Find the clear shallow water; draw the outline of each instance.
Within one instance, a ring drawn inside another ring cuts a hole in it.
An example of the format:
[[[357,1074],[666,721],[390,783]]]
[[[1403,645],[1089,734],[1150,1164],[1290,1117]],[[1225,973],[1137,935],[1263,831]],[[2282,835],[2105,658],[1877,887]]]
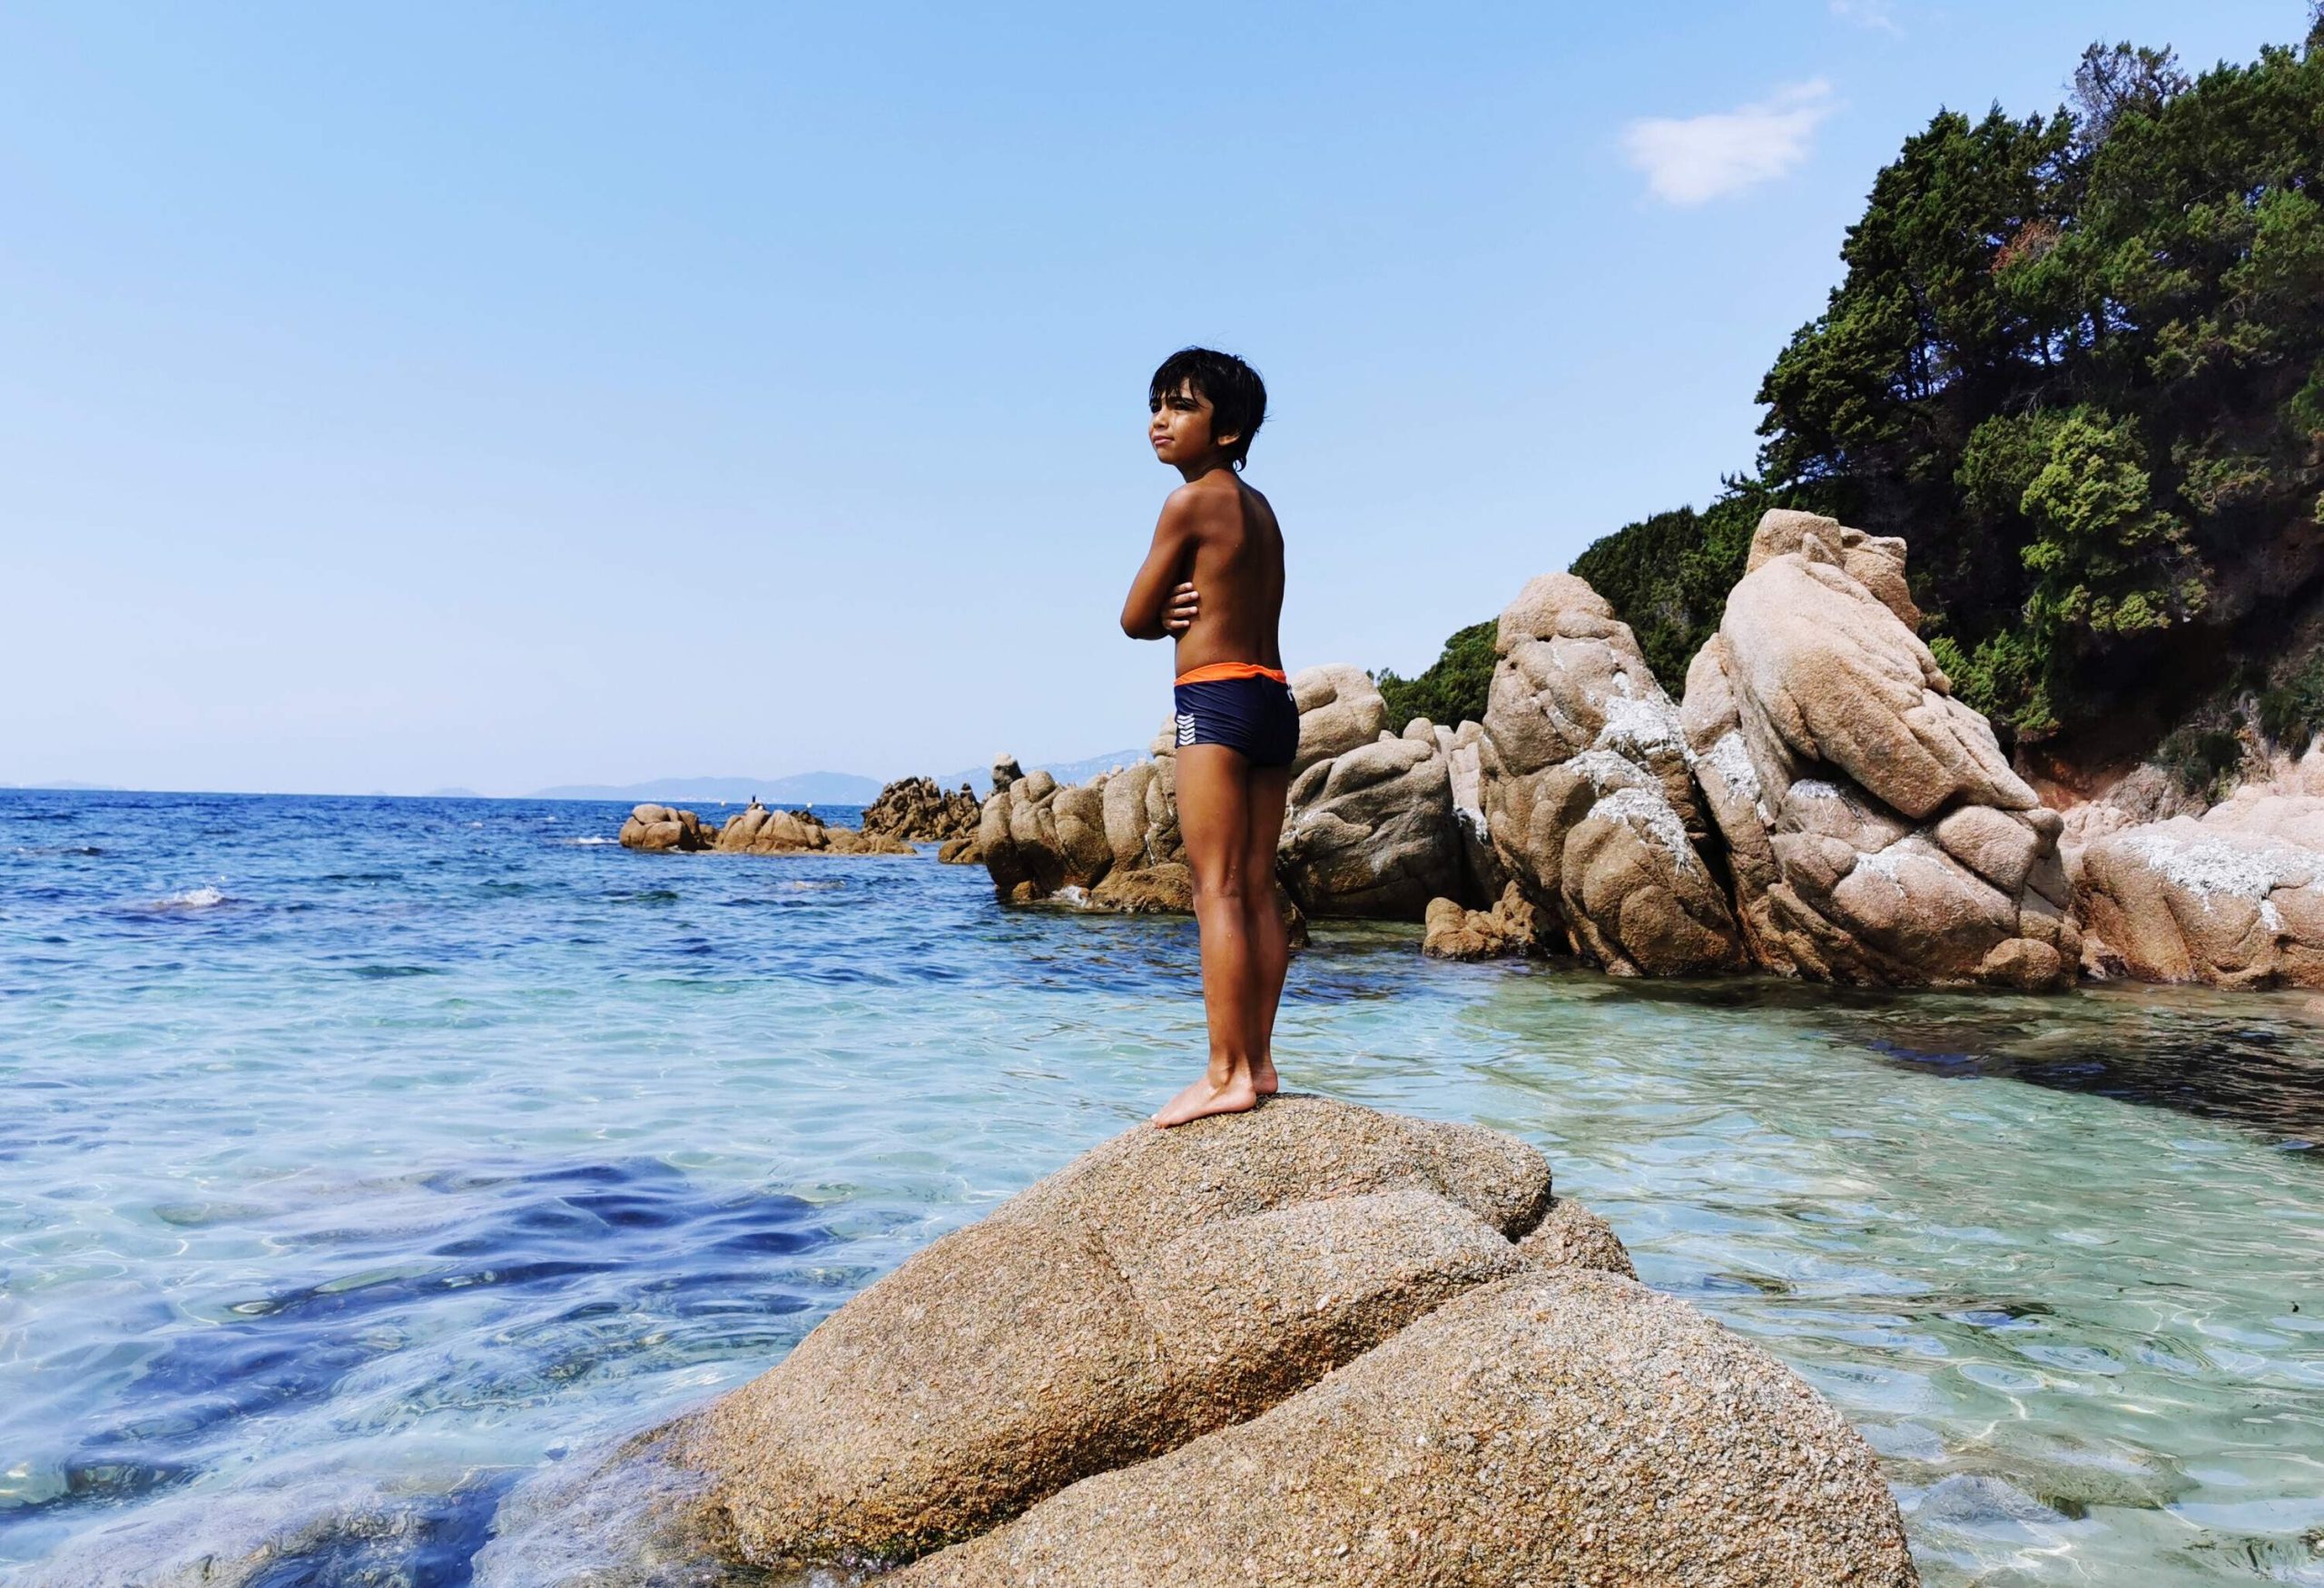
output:
[[[980,873],[915,860],[633,855],[607,843],[615,805],[0,793],[0,1576],[89,1582],[269,1552],[264,1583],[463,1583],[499,1496],[522,1471],[751,1376],[878,1272],[1143,1114],[1183,1080],[1200,1039],[1189,923],[999,910]],[[1650,986],[1537,967],[1425,965],[1407,932],[1327,931],[1296,963],[1278,1043],[1290,1085],[1512,1129],[1550,1151],[1560,1185],[1610,1218],[1649,1282],[1687,1296],[1784,1358],[1843,1407],[1882,1454],[1932,1584],[2324,1583],[2324,1008],[2310,999],[2137,989],[2055,999],[1863,996],[1759,982]]]

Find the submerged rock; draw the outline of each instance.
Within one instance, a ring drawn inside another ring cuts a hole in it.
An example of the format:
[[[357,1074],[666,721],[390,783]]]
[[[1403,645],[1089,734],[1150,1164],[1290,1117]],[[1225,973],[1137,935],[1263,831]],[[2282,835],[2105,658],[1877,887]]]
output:
[[[1721,882],[1699,847],[1705,835],[1676,711],[1627,627],[1584,580],[1554,573],[1531,581],[1500,617],[1495,666],[1480,748],[1482,806],[1493,852],[1551,932],[1584,958],[1619,974],[1679,975],[1741,969],[1744,948]]]
[[[1828,980],[1888,985],[2000,985],[2031,990],[2060,986],[2074,976],[2082,947],[2057,843],[2063,824],[2012,771],[1984,718],[1960,702],[1912,626],[1919,617],[1904,588],[1904,546],[1807,514],[1774,511],[1761,519],[1745,577],[1730,593],[1720,629],[1690,666],[1682,724],[1694,770],[1728,849],[1738,917],[1754,959],[1766,969]]]

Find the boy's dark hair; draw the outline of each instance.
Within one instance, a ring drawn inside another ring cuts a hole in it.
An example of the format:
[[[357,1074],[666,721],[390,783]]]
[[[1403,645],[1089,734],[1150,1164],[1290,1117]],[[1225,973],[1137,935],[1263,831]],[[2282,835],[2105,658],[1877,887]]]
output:
[[[1225,450],[1229,463],[1238,469],[1243,466],[1252,440],[1265,418],[1266,393],[1259,373],[1239,357],[1208,349],[1190,346],[1172,354],[1156,370],[1149,385],[1149,399],[1168,397],[1187,384],[1213,405],[1212,434],[1233,434],[1237,439]]]

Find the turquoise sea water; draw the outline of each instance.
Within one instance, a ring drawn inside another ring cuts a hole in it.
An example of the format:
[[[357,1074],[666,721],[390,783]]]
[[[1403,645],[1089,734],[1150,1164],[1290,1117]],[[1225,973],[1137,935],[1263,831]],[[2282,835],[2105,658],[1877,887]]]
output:
[[[0,793],[0,1582],[196,1581],[203,1559],[262,1584],[464,1583],[500,1495],[524,1472],[746,1379],[878,1273],[1153,1108],[1188,1075],[1201,1038],[1190,923],[998,908],[980,872],[914,860],[631,855],[609,843],[622,809],[580,804]],[[1931,1584],[2324,1583],[2324,1007],[2309,998],[2131,988],[2050,999],[1849,994],[1765,982],[1629,984],[1561,967],[1428,965],[1405,930],[1322,929],[1295,967],[1278,1043],[1287,1085],[1512,1129],[1549,1151],[1561,1188],[1609,1217],[1649,1282],[1685,1296],[1782,1357],[1837,1403],[1880,1451]]]

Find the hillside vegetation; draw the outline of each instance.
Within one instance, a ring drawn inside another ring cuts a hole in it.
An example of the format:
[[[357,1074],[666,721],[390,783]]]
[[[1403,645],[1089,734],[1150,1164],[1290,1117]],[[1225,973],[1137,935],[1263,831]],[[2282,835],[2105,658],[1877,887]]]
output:
[[[1676,692],[1691,653],[1715,627],[1760,511],[1772,505],[1805,506],[1908,541],[1925,631],[1962,695],[2021,745],[2142,755],[2169,724],[2189,720],[2225,756],[2238,729],[2290,740],[2324,727],[2324,665],[2285,637],[2307,617],[2324,558],[2324,22],[2303,43],[2189,77],[2168,50],[2093,44],[2080,63],[2072,105],[2028,117],[1940,110],[1881,173],[1840,250],[1845,272],[1822,314],[1797,332],[1764,378],[1758,478],[1734,479],[1709,508],[1659,513],[1597,541],[1573,565],[1630,623],[1659,675]],[[1467,675],[1447,656],[1405,687]]]

